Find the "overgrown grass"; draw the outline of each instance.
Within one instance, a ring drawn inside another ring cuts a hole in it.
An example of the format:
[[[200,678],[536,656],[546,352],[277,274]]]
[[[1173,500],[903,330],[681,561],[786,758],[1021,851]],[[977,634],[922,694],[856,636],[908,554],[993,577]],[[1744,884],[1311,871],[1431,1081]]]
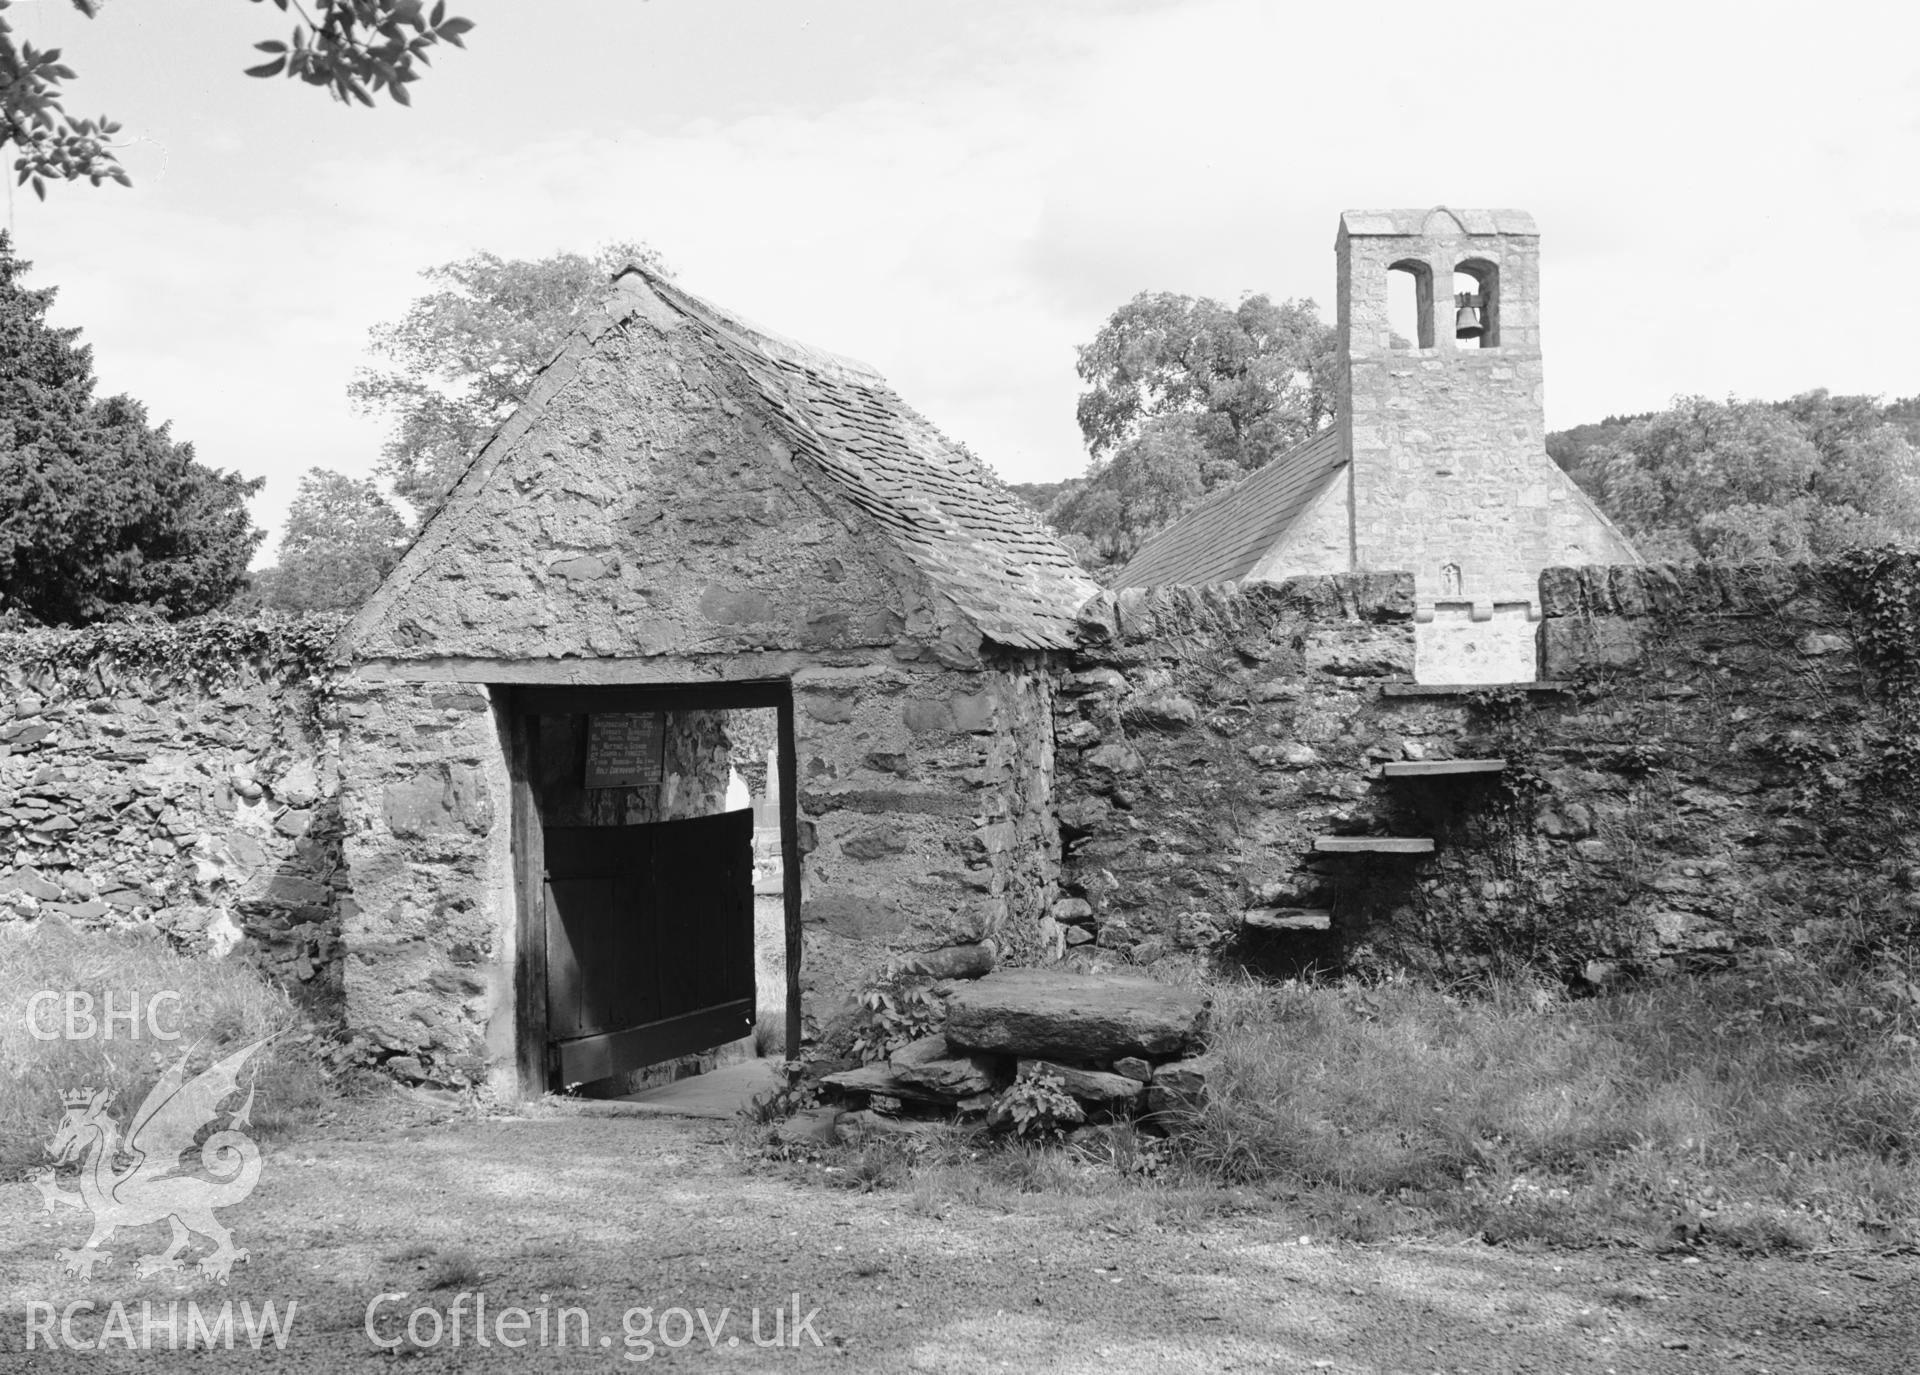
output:
[[[1655,982],[1586,1000],[1518,981],[1453,992],[1406,982],[1266,985],[1249,979],[1213,983],[1211,1098],[1162,1140],[1130,1128],[1107,1128],[1074,1145],[1043,1147],[950,1129],[919,1140],[880,1139],[800,1153],[789,1165],[840,1187],[910,1189],[916,1208],[933,1215],[953,1205],[1066,1208],[1113,1227],[1252,1209],[1284,1213],[1310,1232],[1370,1242],[1402,1234],[1473,1235],[1498,1244],[1576,1246],[1608,1241],[1665,1249],[1703,1245],[1755,1252],[1920,1244],[1920,984],[1900,961],[1885,955],[1852,966],[1778,957],[1726,974]],[[765,1142],[767,1126],[742,1125],[751,1141]]]
[[[1623,1234],[1641,1240],[1709,1241],[1758,1251],[1920,1237],[1920,991],[1902,964],[1886,956],[1865,968],[1827,968],[1785,957],[1721,975],[1665,981],[1582,1001],[1511,982],[1457,994],[1407,983],[1325,985],[1229,983],[1215,989],[1214,1038],[1221,1064],[1211,1100],[1178,1133],[1188,1161],[1223,1181],[1281,1180],[1393,1200],[1498,1240],[1570,1241]]]
[[[243,1071],[242,1084],[255,1083],[251,1135],[268,1138],[306,1120],[331,1097],[326,1075],[312,1051],[303,1016],[288,998],[242,961],[183,958],[158,937],[134,933],[92,933],[44,923],[33,929],[0,926],[0,1178],[13,1178],[43,1162],[43,1146],[63,1117],[62,1093],[85,1086],[117,1090],[111,1113],[124,1124],[163,1071],[186,1053],[195,1072],[243,1045],[272,1036]],[[40,1005],[30,1027],[30,1000],[41,991],[85,993],[92,998],[93,1035],[83,1038],[39,1039],[32,1032],[65,1031],[64,1002]],[[110,992],[116,1013],[164,991],[179,995],[158,1010],[155,1020],[160,1032],[178,1032],[177,1039],[155,1040],[143,1014],[136,1039],[124,1017],[115,1019],[110,1040],[100,1019]]]

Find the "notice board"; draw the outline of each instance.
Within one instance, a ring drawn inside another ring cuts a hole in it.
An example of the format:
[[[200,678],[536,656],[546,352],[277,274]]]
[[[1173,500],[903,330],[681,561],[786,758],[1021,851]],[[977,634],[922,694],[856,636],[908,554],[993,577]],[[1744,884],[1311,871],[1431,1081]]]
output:
[[[589,789],[657,785],[663,777],[664,712],[636,713],[592,713],[589,717],[584,787]]]

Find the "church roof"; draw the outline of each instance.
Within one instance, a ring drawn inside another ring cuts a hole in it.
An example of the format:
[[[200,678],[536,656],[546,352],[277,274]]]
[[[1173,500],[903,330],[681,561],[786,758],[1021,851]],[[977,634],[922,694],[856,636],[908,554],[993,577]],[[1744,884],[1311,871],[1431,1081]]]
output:
[[[1075,612],[1099,588],[1027,504],[1013,495],[980,463],[904,402],[875,370],[862,363],[801,345],[756,328],[641,268],[634,267],[652,289],[698,328],[714,348],[749,378],[768,404],[795,453],[814,464],[848,499],[872,517],[907,557],[992,641],[1021,648],[1071,647]]]
[[[1238,581],[1249,575],[1271,549],[1288,535],[1314,499],[1322,493],[1347,462],[1337,427],[1332,425],[1229,486],[1219,490],[1147,540],[1111,584],[1116,587],[1145,587]]]

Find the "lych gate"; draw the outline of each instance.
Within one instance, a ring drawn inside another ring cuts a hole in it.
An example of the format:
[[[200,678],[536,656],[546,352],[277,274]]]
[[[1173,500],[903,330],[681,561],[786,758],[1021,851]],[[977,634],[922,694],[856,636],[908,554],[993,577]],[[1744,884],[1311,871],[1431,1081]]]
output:
[[[350,1016],[395,1048],[465,1044],[464,1054],[515,1067],[522,1092],[601,1079],[742,1037],[760,1012],[786,1006],[785,1042],[794,1049],[803,1017],[840,1001],[904,949],[940,968],[992,964],[1013,919],[1030,931],[1052,900],[1048,654],[1071,644],[1074,612],[1096,589],[1036,517],[862,366],[773,337],[636,268],[627,272],[477,458],[342,640],[372,709],[419,722],[409,774],[347,749],[345,799],[360,949],[345,973]],[[777,714],[780,838],[780,892],[763,894],[755,927],[751,812],[726,810],[727,777],[754,751],[734,749],[748,712]],[[609,771],[596,740],[618,727],[659,753],[653,770]],[[755,986],[755,948],[777,906],[777,966],[788,987]],[[429,827],[392,798],[443,797]],[[485,724],[453,707],[472,700],[491,708]]]

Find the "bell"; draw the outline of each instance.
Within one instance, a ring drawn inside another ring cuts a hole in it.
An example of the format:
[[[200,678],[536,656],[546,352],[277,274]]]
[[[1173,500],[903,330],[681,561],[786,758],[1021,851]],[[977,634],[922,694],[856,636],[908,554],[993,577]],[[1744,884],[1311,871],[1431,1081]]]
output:
[[[1456,317],[1455,328],[1456,338],[1464,340],[1481,338],[1485,332],[1482,320],[1479,297],[1476,293],[1464,292],[1456,295]]]

